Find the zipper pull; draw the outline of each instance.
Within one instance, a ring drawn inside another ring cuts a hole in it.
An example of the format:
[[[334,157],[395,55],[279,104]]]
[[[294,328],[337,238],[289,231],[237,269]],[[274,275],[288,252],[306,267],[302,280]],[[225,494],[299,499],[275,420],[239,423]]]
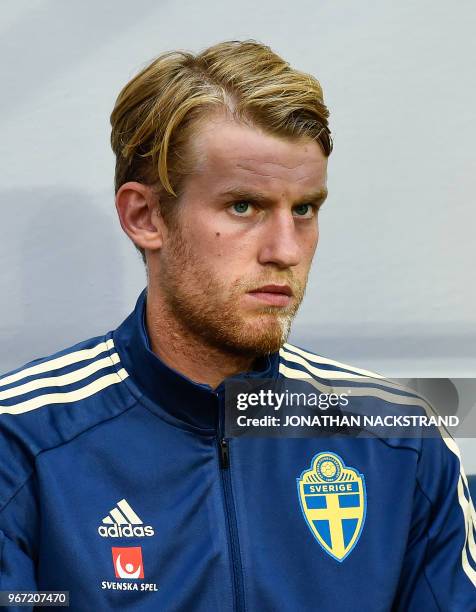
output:
[[[220,449],[221,467],[226,470],[229,466],[229,448],[227,440],[223,437],[220,441]]]

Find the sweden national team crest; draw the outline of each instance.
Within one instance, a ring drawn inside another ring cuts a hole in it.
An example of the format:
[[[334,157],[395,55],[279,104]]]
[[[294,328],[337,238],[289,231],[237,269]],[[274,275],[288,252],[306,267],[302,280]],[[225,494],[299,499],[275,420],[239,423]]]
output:
[[[366,512],[366,489],[363,475],[354,468],[346,466],[340,455],[330,452],[323,452],[314,456],[309,469],[302,472],[301,476],[297,480],[298,494],[301,508],[309,528],[323,549],[337,561],[342,562],[350,553],[360,537],[365,520]]]

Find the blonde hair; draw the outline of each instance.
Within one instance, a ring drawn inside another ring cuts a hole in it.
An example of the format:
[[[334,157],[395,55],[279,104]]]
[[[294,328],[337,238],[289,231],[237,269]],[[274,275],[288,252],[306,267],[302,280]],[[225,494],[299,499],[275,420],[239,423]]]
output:
[[[329,113],[324,103],[322,89],[318,81],[312,76],[294,69],[267,46],[252,40],[221,42],[196,55],[181,51],[167,52],[157,57],[127,83],[118,96],[111,117],[111,145],[116,157],[115,180],[115,192],[127,181],[136,181],[158,186],[164,196],[179,197],[184,176],[191,171],[186,149],[196,122],[214,110],[223,109],[239,120],[251,123],[269,133],[286,137],[308,136],[318,142],[327,157],[332,152],[332,141],[328,124]]]

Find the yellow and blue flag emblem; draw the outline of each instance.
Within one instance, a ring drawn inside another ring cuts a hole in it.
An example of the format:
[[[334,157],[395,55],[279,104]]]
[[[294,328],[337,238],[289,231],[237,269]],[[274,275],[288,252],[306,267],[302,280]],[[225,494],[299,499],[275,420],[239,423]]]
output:
[[[364,525],[366,513],[366,492],[364,476],[354,468],[347,466],[339,455],[331,452],[322,452],[313,457],[310,469],[303,471],[297,482],[299,500],[304,517],[312,533],[326,553],[341,563],[350,553],[359,539]]]

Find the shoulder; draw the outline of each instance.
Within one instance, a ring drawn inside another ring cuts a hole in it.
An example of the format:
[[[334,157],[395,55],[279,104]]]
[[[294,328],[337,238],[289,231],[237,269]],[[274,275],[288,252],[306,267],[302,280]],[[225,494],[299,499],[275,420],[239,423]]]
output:
[[[351,393],[354,403],[354,408],[371,402],[372,407],[386,410],[417,408],[420,414],[434,414],[434,410],[427,400],[413,389],[383,375],[369,370],[318,355],[308,350],[286,343],[280,351],[280,373],[286,378],[310,382],[314,387],[336,391],[346,389]]]
[[[335,393],[346,392],[352,400],[352,409],[364,409],[368,407],[382,409],[384,415],[388,409],[398,406],[405,407],[412,405],[419,405],[423,413],[425,406],[423,400],[418,394],[411,389],[378,373],[322,356],[292,344],[286,343],[280,351],[279,371],[282,376],[292,381],[303,381],[310,384],[324,393]]]
[[[338,403],[343,415],[353,415],[358,420],[360,435],[375,437],[393,448],[407,448],[422,454],[422,439],[429,435],[436,441],[432,454],[442,447],[454,457],[459,457],[457,447],[447,429],[444,419],[438,415],[428,399],[410,387],[372,371],[318,355],[311,351],[286,343],[280,351],[279,373],[293,384],[299,380],[309,384],[320,393],[345,396],[345,404]]]
[[[124,382],[128,376],[115,349],[112,333],[82,342],[49,356],[37,359],[0,377],[0,509],[5,501],[5,497],[27,480],[33,471],[36,457],[43,452],[65,444],[89,429],[121,414],[136,402]]]
[[[296,377],[300,377],[299,372],[307,373],[308,376],[321,376],[325,378],[338,379],[346,379],[354,377],[365,377],[377,379],[385,381],[385,377],[377,373],[322,356],[308,350],[286,342],[280,350],[280,370],[283,375],[291,378]]]
[[[415,403],[424,410],[426,406],[422,397],[413,390],[378,373],[316,354],[310,351],[292,344],[287,343],[280,349],[280,361],[279,368],[281,375],[289,379],[306,381],[323,391],[335,392],[345,389],[351,391],[354,401],[361,400],[372,400],[387,405],[406,406]]]
[[[12,371],[0,376],[0,415],[10,414],[17,415],[28,413],[53,404],[68,404],[82,401],[111,386],[120,383],[129,375],[121,366],[119,356],[115,348],[111,333],[95,337],[71,346],[52,355],[34,360]]]

